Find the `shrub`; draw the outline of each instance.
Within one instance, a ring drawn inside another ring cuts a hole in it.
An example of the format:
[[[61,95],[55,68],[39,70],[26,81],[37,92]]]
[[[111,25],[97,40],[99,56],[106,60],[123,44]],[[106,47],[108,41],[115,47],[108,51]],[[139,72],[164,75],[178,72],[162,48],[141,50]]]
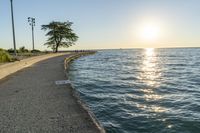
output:
[[[22,53],[27,53],[28,51],[28,49],[27,49],[23,46],[19,48],[19,52]]]
[[[11,48],[6,51],[9,53],[14,53],[14,49]]]
[[[45,50],[44,53],[46,54],[51,53],[49,51]]]
[[[35,49],[30,51],[32,52],[30,53],[40,53],[42,51]]]
[[[0,49],[0,63],[6,62],[10,62],[11,61],[11,57],[5,50],[1,49]]]

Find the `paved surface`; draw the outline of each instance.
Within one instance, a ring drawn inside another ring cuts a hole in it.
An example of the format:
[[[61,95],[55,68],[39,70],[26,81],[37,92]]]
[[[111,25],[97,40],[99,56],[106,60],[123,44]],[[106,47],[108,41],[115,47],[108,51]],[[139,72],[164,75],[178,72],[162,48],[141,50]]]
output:
[[[22,69],[30,66],[33,64],[46,59],[58,56],[65,55],[67,54],[65,53],[50,53],[52,54],[48,54],[37,56],[27,58],[20,61],[17,61],[9,63],[4,64],[0,64],[0,79],[4,78],[5,77]]]
[[[85,110],[78,104],[76,100],[72,95],[72,90],[70,85],[61,85],[59,86],[55,85],[55,81],[60,80],[66,79],[63,67],[63,63],[66,56],[60,56],[58,57],[54,57],[37,63],[33,65],[21,70],[14,74],[0,81],[0,133],[96,133],[100,132],[99,130],[92,121]]]

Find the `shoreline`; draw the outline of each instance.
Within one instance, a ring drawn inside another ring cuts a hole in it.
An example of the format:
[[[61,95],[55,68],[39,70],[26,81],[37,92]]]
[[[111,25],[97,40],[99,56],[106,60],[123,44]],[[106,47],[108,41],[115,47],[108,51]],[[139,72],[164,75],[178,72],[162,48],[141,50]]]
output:
[[[7,73],[9,74],[0,80],[0,124],[0,131],[9,133],[14,132],[23,132],[21,133],[30,132],[69,132],[86,133],[84,132],[93,133],[105,133],[104,129],[100,125],[90,111],[81,103],[79,98],[75,96],[74,88],[72,88],[71,84],[61,85],[56,85],[55,81],[64,79],[68,78],[66,74],[66,69],[71,61],[81,56],[87,55],[83,52],[84,53],[73,53],[63,54],[52,57],[46,57],[46,59],[41,60],[41,58],[36,61],[36,58],[27,64],[23,60],[23,62],[20,66],[21,69],[18,68],[15,73]],[[19,61],[15,66],[16,68],[19,64]],[[4,69],[8,68],[9,67],[4,67]],[[86,54],[92,54],[90,52]],[[65,67],[63,69],[63,63]]]
[[[105,133],[105,131],[103,127],[98,121],[96,117],[93,112],[89,109],[88,105],[81,99],[80,98],[78,94],[77,93],[76,89],[70,84],[72,90],[72,94],[77,101],[80,106],[85,110],[95,125],[100,131],[101,133]],[[91,55],[97,53],[95,52],[84,52],[86,53],[81,53],[75,56],[73,56],[73,55],[68,58],[66,58],[64,62],[64,66],[66,74],[67,79],[69,78],[68,75],[68,71],[70,70],[68,70],[70,66],[69,65],[75,60],[83,56],[86,56]]]

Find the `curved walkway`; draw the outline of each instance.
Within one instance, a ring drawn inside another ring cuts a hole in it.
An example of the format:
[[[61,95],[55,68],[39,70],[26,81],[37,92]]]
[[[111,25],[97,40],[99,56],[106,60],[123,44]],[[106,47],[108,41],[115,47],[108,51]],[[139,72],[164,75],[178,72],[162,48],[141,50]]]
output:
[[[63,66],[64,60],[67,55],[64,55],[44,60],[19,71],[15,73],[0,81],[0,132],[4,133],[99,133],[100,129],[94,124],[85,110],[79,105],[75,99],[72,94],[72,90],[70,85],[55,85],[55,81],[60,80],[66,79]]]
[[[48,54],[37,56],[32,57],[21,60],[22,61],[17,61],[9,63],[3,64],[0,65],[0,79],[4,78],[5,77],[22,69],[29,66],[33,65],[33,64],[46,59],[58,56],[69,54],[70,53],[50,53],[52,54]]]

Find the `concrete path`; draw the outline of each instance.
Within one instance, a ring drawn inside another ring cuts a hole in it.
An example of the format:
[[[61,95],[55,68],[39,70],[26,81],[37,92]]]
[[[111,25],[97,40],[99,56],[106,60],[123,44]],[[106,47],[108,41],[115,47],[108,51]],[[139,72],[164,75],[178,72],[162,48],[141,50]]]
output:
[[[65,53],[50,53],[52,54],[48,54],[37,56],[32,57],[24,59],[20,61],[10,62],[12,63],[1,64],[0,67],[0,79],[1,79],[5,77],[22,69],[29,66],[33,65],[33,64],[46,59],[58,56],[65,55],[67,54]]]
[[[72,90],[70,85],[55,85],[55,81],[60,80],[66,79],[63,66],[64,60],[67,55],[63,56],[54,57],[37,63],[33,65],[21,70],[14,74],[0,81],[0,133],[99,133],[100,131],[98,127],[94,124],[85,110],[78,104],[76,100],[72,95]]]

